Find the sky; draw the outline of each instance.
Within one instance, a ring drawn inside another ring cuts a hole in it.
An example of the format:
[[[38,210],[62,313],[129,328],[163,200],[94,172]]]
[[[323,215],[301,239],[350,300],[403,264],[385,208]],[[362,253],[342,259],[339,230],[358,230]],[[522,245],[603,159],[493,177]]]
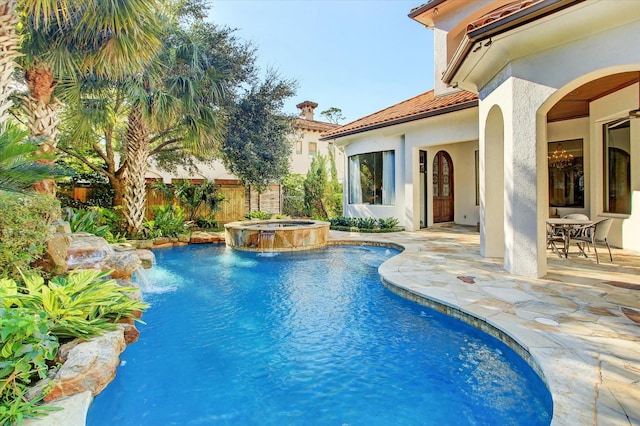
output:
[[[345,118],[339,124],[345,124],[410,98],[433,88],[433,32],[407,16],[412,8],[421,5],[424,1],[359,0],[355,1],[325,0],[254,1],[250,0],[212,0],[209,19],[212,23],[237,29],[236,35],[243,40],[250,41],[257,47],[258,64],[263,71],[270,67],[277,70],[283,78],[297,80],[297,94],[285,103],[284,112],[294,114],[299,112],[295,105],[306,100],[318,103],[314,119],[325,121],[319,113],[332,107],[340,108]]]

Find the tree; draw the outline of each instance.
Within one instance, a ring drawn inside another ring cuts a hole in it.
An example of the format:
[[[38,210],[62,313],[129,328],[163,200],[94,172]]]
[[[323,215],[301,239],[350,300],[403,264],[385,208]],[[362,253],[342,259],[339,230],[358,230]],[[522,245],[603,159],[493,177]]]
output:
[[[66,154],[65,162],[105,175],[115,193],[114,204],[122,206],[125,192],[124,175],[127,164],[124,138],[131,102],[129,90],[122,81],[112,81],[88,77],[79,81],[75,88],[78,102],[70,103],[63,113],[59,149]],[[204,87],[188,83],[201,79],[198,75],[206,72],[213,76],[217,73],[220,78],[216,79],[217,89],[226,95],[212,100],[204,98],[197,103],[216,112],[217,117],[223,116],[228,105],[232,105],[238,87],[253,80],[255,72],[255,51],[250,44],[239,41],[230,29],[195,20],[184,30],[201,60],[198,67],[187,66],[185,50],[169,64],[164,64],[166,74],[174,76],[171,82],[167,81],[167,85],[188,87],[190,91]],[[178,165],[190,171],[196,171],[196,159],[205,163],[217,156],[217,142],[205,139],[206,149],[202,151],[185,139],[184,125],[188,120],[180,121],[175,120],[171,129],[167,125],[162,133],[151,133],[149,141],[149,158],[159,170],[174,170]],[[185,35],[168,35],[165,40],[167,49],[176,52],[179,45],[184,45]],[[173,34],[180,29],[174,26],[169,33]]]
[[[16,30],[19,21],[18,16],[15,10],[16,4],[16,0],[2,0],[0,3],[0,131],[8,121],[9,115],[9,109],[13,104],[10,97],[14,89],[14,83],[13,76],[16,66],[16,60],[20,54],[19,50],[20,42],[20,37]]]
[[[327,159],[320,154],[313,158],[309,171],[307,173],[304,183],[305,194],[304,196],[307,213],[310,217],[320,217],[325,219],[329,217],[324,200],[327,187]]]
[[[125,0],[117,2],[98,0],[57,1],[36,0],[19,0],[18,6],[24,19],[25,36],[21,47],[24,54],[21,58],[28,94],[22,97],[22,108],[26,117],[26,123],[32,136],[40,138],[43,152],[54,152],[57,144],[58,120],[58,111],[62,104],[58,99],[78,75],[90,75],[115,79],[124,77],[140,71],[155,57],[161,46],[159,35],[161,18],[159,0]],[[41,189],[54,193],[55,187],[46,182]]]
[[[251,87],[231,109],[228,120],[227,131],[221,149],[223,162],[228,171],[238,177],[245,186],[255,187],[258,192],[262,192],[269,184],[279,181],[288,173],[291,144],[288,139],[293,129],[294,117],[281,112],[284,100],[294,95],[294,82],[280,78],[275,72],[269,71],[263,81]]]
[[[326,110],[321,112],[321,115],[325,117],[328,122],[335,124],[339,124],[340,121],[345,119],[340,108],[334,107],[330,107],[330,108]]]

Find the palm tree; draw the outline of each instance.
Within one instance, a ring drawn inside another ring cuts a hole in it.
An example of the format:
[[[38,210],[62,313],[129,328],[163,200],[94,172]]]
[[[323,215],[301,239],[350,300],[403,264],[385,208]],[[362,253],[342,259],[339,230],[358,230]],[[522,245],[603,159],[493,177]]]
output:
[[[161,20],[159,0],[123,0],[116,2],[97,0],[57,1],[51,0],[19,0],[18,5],[24,17],[25,38],[22,45],[24,76],[29,93],[22,97],[22,108],[25,113],[31,136],[43,138],[41,144],[43,152],[54,152],[57,145],[58,113],[61,103],[54,93],[73,87],[72,81],[78,76],[91,75],[116,79],[140,72],[157,54],[161,46]]]
[[[16,59],[20,54],[19,50],[20,38],[16,31],[18,21],[18,16],[15,12],[16,0],[2,0],[0,3],[0,132],[8,120],[8,110],[13,105],[9,97],[13,91],[14,85],[13,74],[16,67]]]
[[[124,213],[129,233],[136,234],[141,231],[146,212],[146,186],[145,175],[149,156],[160,153],[168,153],[179,148],[182,154],[204,157],[211,156],[222,137],[222,124],[216,109],[223,99],[225,74],[211,64],[210,59],[202,48],[198,34],[177,29],[166,39],[164,52],[160,58],[160,65],[132,82],[130,93],[132,105],[129,115],[129,123],[125,139],[127,165]]]
[[[15,125],[7,124],[5,128],[0,132],[0,191],[4,191],[26,193],[32,186],[36,182],[50,177],[53,173],[52,169],[50,164],[44,164],[38,161],[46,159],[42,154],[38,155],[36,153],[39,149],[38,144],[31,140],[26,140],[28,132],[23,130],[19,130]]]

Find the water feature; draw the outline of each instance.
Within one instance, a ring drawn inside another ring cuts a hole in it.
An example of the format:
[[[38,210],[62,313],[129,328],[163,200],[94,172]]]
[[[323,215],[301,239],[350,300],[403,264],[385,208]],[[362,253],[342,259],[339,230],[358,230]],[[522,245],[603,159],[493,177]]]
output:
[[[152,306],[145,314],[139,341],[126,349],[115,379],[95,400],[88,414],[87,426],[115,425],[290,424],[351,424],[355,425],[424,424],[486,425],[505,424],[549,425],[552,410],[549,393],[530,367],[507,346],[475,328],[394,295],[381,284],[376,267],[398,252],[380,247],[334,246],[319,250],[287,253],[261,259],[256,253],[233,250],[225,246],[200,245],[157,250],[157,266],[146,272],[151,287],[165,289],[144,294]]]
[[[264,242],[269,242],[269,252],[295,251],[315,249],[324,247],[328,240],[330,223],[322,221],[289,219],[275,219],[273,220],[257,220],[237,222],[232,222],[225,225],[225,240],[227,245],[238,250],[250,251],[267,252]]]

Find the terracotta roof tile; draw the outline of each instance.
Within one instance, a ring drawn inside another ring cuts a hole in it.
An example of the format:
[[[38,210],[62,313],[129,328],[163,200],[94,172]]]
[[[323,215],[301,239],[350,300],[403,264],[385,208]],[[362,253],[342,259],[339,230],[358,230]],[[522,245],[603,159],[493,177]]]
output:
[[[321,139],[327,139],[343,137],[349,135],[405,122],[417,120],[428,117],[445,113],[456,107],[464,108],[467,103],[469,108],[477,105],[477,95],[466,91],[462,91],[438,97],[435,97],[433,89],[414,97],[359,119],[327,132],[321,135]]]
[[[488,24],[501,19],[505,17],[528,7],[536,3],[539,3],[543,0],[517,0],[496,9],[486,14],[467,25],[467,33]]]
[[[318,131],[322,132],[329,131],[340,126],[332,123],[318,121],[314,120],[309,120],[301,118],[297,118],[294,123],[294,127],[303,130]]]

